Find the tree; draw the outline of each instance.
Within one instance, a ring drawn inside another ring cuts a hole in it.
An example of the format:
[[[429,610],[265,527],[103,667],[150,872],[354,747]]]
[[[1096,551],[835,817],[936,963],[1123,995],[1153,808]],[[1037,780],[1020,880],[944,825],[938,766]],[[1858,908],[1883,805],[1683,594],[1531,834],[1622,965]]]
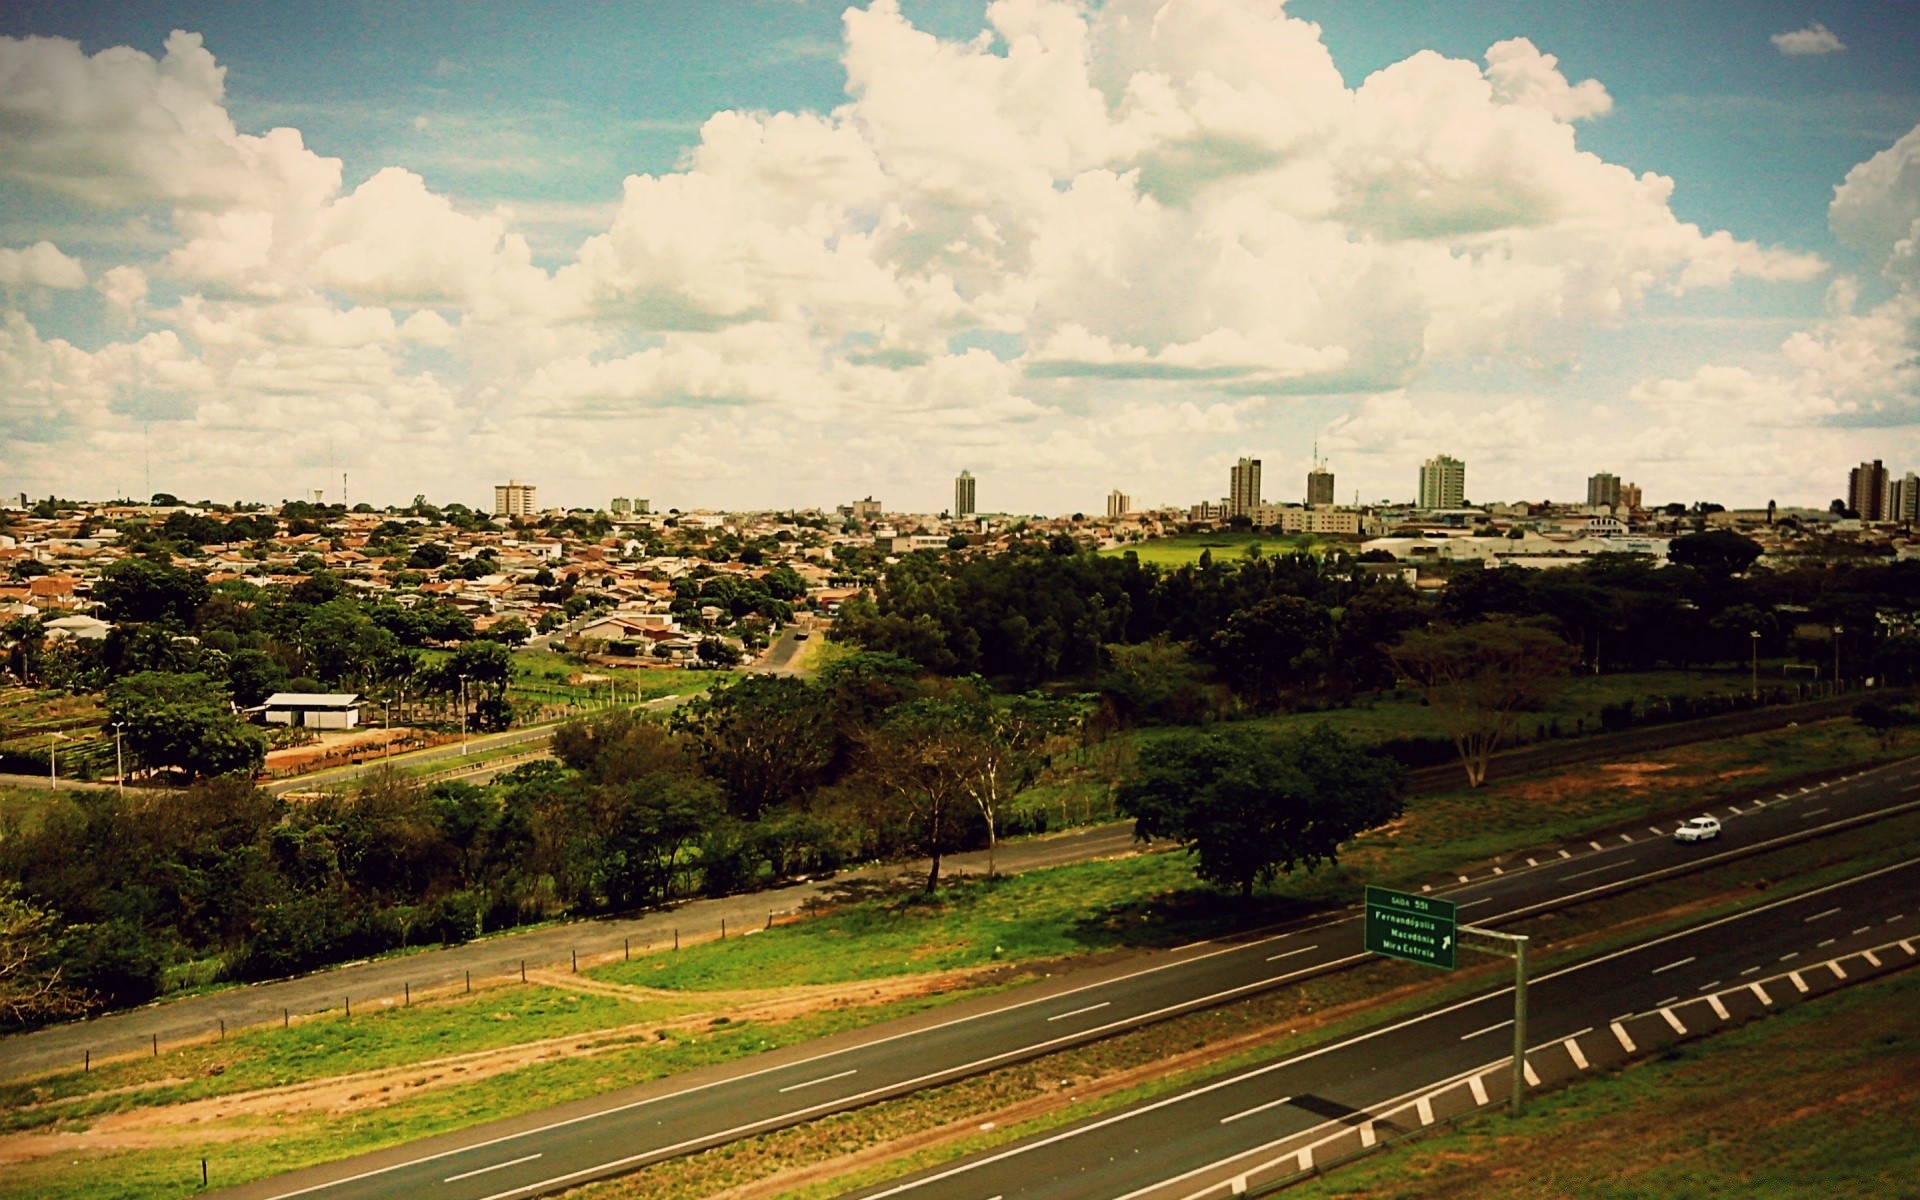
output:
[[[1671,562],[1694,568],[1716,579],[1725,579],[1745,572],[1762,553],[1762,547],[1753,540],[1730,530],[1713,530],[1676,537],[1669,545],[1668,557]]]
[[[978,738],[967,715],[951,703],[933,698],[907,702],[889,711],[881,725],[860,735],[860,777],[885,799],[897,806],[919,830],[919,844],[931,860],[925,890],[930,896],[937,888],[941,862],[951,830],[953,807],[968,800],[969,760]]]
[[[835,742],[832,713],[805,682],[791,677],[753,675],[684,706],[675,713],[674,727],[693,735],[693,752],[702,769],[726,791],[730,812],[743,819],[755,820],[766,810],[802,799],[820,780],[834,756]]]
[[[58,923],[53,914],[22,899],[15,884],[0,881],[0,1024],[26,1024],[83,1011],[84,998],[63,983],[61,969],[54,958]]]
[[[200,576],[188,571],[142,558],[129,557],[105,568],[93,591],[94,598],[103,604],[108,620],[142,622],[170,620],[183,627],[191,623],[198,608],[209,596],[208,586]]]
[[[1262,708],[1276,705],[1284,691],[1308,683],[1323,672],[1333,629],[1328,611],[1318,604],[1291,595],[1274,595],[1233,613],[1213,639],[1208,654],[1240,693]]]
[[[1120,810],[1135,819],[1138,838],[1171,837],[1195,856],[1197,877],[1250,897],[1254,887],[1301,866],[1311,871],[1323,863],[1335,863],[1341,843],[1400,814],[1404,770],[1390,759],[1357,746],[1322,725],[1302,739],[1237,728],[1216,732],[1180,731],[1146,744],[1117,795]]]
[[[1405,634],[1387,651],[1395,666],[1424,691],[1428,703],[1455,744],[1471,788],[1484,784],[1491,754],[1514,729],[1522,711],[1542,706],[1555,694],[1576,661],[1573,648],[1553,633],[1525,621],[1504,617],[1462,626],[1444,626]]]
[[[266,738],[234,713],[226,689],[203,675],[142,672],[120,679],[107,690],[108,720],[123,725],[126,744],[147,766],[177,769],[193,778],[256,773],[264,763]]]
[[[732,643],[721,638],[709,636],[701,639],[698,648],[698,655],[702,661],[715,668],[725,668],[737,665],[743,658],[743,652]]]

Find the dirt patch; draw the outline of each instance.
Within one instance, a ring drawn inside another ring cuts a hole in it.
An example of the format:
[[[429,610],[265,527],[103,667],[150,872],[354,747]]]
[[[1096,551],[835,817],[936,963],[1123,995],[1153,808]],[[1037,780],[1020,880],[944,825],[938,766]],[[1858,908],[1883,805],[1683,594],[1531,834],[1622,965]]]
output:
[[[1658,789],[1665,790],[1676,789],[1694,782],[1693,776],[1672,774],[1680,764],[1647,760],[1595,764],[1535,780],[1517,782],[1509,786],[1518,798],[1533,804],[1554,804],[1573,796],[1592,793],[1597,787],[1612,788],[1631,793]]]
[[[724,1018],[724,1023],[785,1021],[827,1010],[879,1005],[982,984],[1004,976],[1004,968],[989,968],[797,988],[691,993],[619,984],[566,973],[528,972],[528,981],[577,992],[642,1001],[712,1002],[699,1010],[674,1017],[322,1079],[104,1115],[82,1130],[37,1131],[0,1136],[0,1164],[25,1162],[55,1154],[168,1147],[190,1138],[194,1142],[275,1136],[294,1120],[317,1115],[331,1118],[386,1106],[432,1090],[508,1074],[531,1065],[563,1059],[582,1059],[659,1043],[664,1035],[702,1033]]]

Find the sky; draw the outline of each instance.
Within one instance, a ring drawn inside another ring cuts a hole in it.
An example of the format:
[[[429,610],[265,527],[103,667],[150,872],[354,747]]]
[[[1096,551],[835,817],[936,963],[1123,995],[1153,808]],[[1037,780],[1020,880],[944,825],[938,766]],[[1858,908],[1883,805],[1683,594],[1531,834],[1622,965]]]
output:
[[[1920,471],[1920,3],[1428,2],[1424,0],[867,0],[717,0],[707,3],[10,3],[0,4],[0,492],[102,499],[167,491],[188,499],[485,502],[508,477],[538,484],[543,505],[602,506],[617,495],[685,509],[828,506],[871,494],[896,511],[940,511],[969,468],[984,512],[1099,512],[1113,487],[1148,505],[1219,498],[1238,455],[1262,458],[1268,500],[1299,501],[1317,447],[1345,502],[1411,499],[1420,461],[1443,452],[1466,460],[1472,500],[1577,499],[1598,470],[1640,483],[1648,500],[1825,506],[1862,458]]]

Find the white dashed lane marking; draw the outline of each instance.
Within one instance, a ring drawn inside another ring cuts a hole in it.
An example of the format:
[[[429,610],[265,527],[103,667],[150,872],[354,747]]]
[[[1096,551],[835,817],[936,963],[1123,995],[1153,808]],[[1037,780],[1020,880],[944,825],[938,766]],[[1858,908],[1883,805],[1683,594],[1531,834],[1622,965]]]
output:
[[[1689,956],[1684,958],[1653,969],[1652,974],[1659,974],[1688,964],[1696,961],[1697,956]]]

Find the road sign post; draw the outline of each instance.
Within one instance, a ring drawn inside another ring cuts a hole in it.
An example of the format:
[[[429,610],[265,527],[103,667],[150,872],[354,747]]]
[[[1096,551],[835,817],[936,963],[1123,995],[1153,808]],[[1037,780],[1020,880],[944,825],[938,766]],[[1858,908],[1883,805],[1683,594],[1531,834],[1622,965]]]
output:
[[[1527,1084],[1525,1076],[1525,1057],[1527,1045],[1528,985],[1528,956],[1529,940],[1526,935],[1507,934],[1468,925],[1460,929],[1458,933],[1494,940],[1494,946],[1470,946],[1470,948],[1511,957],[1515,960],[1514,993],[1511,1112],[1516,1117],[1522,1115]]]
[[[1424,965],[1452,970],[1457,964],[1457,906],[1451,902],[1427,896],[1368,886],[1366,892],[1364,934],[1366,950]]]
[[[1457,924],[1458,905],[1435,897],[1369,886],[1365,890],[1364,945],[1368,951],[1419,964],[1447,969],[1455,969],[1461,934],[1488,939],[1494,944],[1470,947],[1515,959],[1511,1113],[1517,1117],[1523,1112],[1526,1083],[1528,937]]]

